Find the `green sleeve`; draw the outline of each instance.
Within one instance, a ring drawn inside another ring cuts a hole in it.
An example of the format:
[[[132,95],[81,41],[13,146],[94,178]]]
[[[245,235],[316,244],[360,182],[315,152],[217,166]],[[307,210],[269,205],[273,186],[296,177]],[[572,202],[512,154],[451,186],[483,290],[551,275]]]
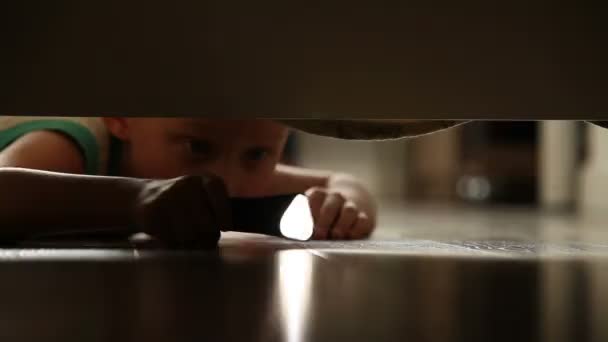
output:
[[[100,170],[100,154],[98,142],[93,133],[85,126],[72,121],[62,120],[35,120],[21,123],[4,130],[0,131],[0,151],[5,148],[20,137],[28,133],[43,130],[50,130],[59,132],[69,137],[78,145],[82,152],[85,160],[85,166],[87,174],[97,174]]]

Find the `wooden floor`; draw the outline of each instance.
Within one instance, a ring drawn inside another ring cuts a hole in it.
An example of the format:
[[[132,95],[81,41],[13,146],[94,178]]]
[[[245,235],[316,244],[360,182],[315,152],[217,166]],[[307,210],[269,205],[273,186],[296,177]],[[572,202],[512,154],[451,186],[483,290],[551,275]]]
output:
[[[159,250],[150,245],[119,241],[39,242],[16,248],[0,249],[0,340],[6,341],[388,341],[608,341],[608,325],[604,323],[608,313],[608,229],[603,229],[601,218],[583,219],[510,209],[487,211],[434,207],[407,207],[393,202],[384,206],[379,231],[368,241],[299,243],[251,235],[229,233],[224,235],[217,251],[182,252]]]

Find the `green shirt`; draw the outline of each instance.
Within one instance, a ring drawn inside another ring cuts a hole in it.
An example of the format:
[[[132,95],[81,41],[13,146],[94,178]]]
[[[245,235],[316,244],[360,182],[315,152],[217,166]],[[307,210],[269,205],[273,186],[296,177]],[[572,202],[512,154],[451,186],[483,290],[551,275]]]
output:
[[[108,163],[110,148],[110,137],[108,132],[102,119],[97,117],[34,117],[0,116],[0,152],[19,138],[30,132],[45,130],[49,130],[61,133],[71,139],[79,148],[82,153],[85,163],[85,167],[86,173],[91,175],[106,174],[108,171]]]

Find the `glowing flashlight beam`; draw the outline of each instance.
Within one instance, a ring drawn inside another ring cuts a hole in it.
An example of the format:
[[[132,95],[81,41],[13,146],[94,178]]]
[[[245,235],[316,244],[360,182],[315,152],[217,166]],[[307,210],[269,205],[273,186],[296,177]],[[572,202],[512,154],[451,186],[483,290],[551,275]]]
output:
[[[308,199],[305,195],[297,194],[283,215],[280,221],[280,231],[283,236],[290,239],[305,241],[309,240],[312,237],[314,225]]]

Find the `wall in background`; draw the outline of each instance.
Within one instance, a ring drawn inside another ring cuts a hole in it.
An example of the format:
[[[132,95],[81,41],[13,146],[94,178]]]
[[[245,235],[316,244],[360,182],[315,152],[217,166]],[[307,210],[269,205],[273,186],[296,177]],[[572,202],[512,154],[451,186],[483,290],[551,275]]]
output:
[[[377,141],[349,141],[329,138],[296,132],[295,137],[296,163],[306,167],[342,171],[352,174],[361,179],[374,195],[385,197],[403,197],[405,192],[405,185],[407,168],[405,162],[407,140]]]
[[[578,143],[580,131],[578,128],[581,123],[573,121],[552,121],[542,121],[540,130],[539,163],[540,199],[543,208],[550,210],[569,210],[577,206],[579,189],[580,155],[580,147]]]

